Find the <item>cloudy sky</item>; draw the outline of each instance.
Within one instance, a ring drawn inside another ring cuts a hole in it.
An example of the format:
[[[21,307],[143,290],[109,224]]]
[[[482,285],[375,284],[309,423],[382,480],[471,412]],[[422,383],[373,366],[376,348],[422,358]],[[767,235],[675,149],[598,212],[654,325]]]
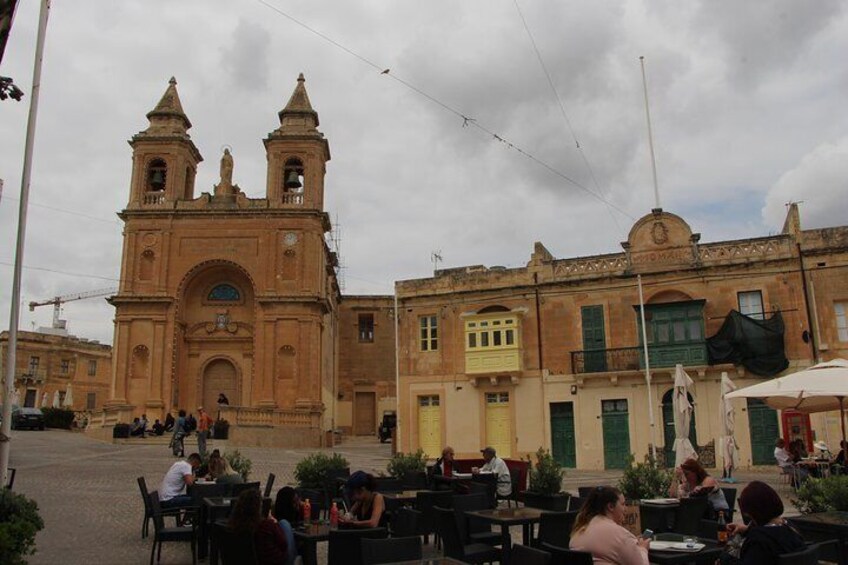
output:
[[[391,293],[392,281],[431,274],[431,251],[441,250],[445,267],[472,264],[521,266],[539,239],[559,258],[618,251],[632,222],[654,205],[638,56],[646,57],[662,207],[686,218],[705,242],[779,232],[788,200],[800,201],[804,228],[844,224],[848,183],[848,65],[848,15],[842,1],[739,1],[448,0],[238,0],[55,0],[49,25],[36,144],[23,285],[24,301],[114,286],[119,272],[122,227],[115,214],[127,203],[131,152],[125,141],[148,125],[145,117],[175,75],[183,105],[194,126],[190,133],[206,159],[199,169],[196,193],[212,190],[222,146],[233,147],[236,181],[249,196],[262,197],[265,189],[264,137],[278,125],[276,112],[284,106],[301,71],[332,152],[326,185],[327,209],[340,225],[346,293]],[[5,182],[0,214],[0,322],[7,328],[27,103],[0,102],[0,176]],[[39,1],[21,0],[0,74],[10,76],[29,93]],[[112,342],[112,309],[101,298],[68,303],[64,312],[74,334]],[[22,329],[49,324],[51,309],[23,313]],[[292,18],[330,38],[337,46],[297,24]],[[494,138],[488,131],[515,145],[532,159]],[[454,111],[477,121],[468,128]]]

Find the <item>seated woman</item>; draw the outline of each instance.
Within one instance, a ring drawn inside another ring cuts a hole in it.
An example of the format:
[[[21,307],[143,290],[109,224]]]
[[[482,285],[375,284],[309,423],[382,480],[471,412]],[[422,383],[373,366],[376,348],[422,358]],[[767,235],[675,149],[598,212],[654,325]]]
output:
[[[723,492],[714,478],[707,474],[700,462],[694,459],[688,459],[675,469],[675,479],[669,487],[669,496],[679,498],[690,496],[704,496],[708,499],[710,506],[710,518],[716,518],[719,512],[729,512],[729,506]]]
[[[351,475],[346,484],[347,492],[353,502],[350,512],[353,517],[342,516],[339,520],[340,524],[354,527],[367,528],[372,528],[383,526],[385,522],[385,503],[383,495],[376,491],[376,483],[373,476],[362,471],[357,471]]]
[[[240,484],[244,483],[243,477],[231,468],[227,460],[222,457],[210,457],[209,464],[209,476],[218,484]]]
[[[830,460],[831,473],[838,474],[844,474],[846,467],[846,447],[848,447],[848,443],[843,439],[840,443],[840,450],[834,458]]]
[[[805,549],[805,543],[799,533],[786,523],[781,516],[784,510],[783,504],[778,494],[768,485],[759,481],[753,481],[746,486],[739,496],[739,505],[742,516],[751,520],[747,525],[734,523],[728,524],[729,535],[740,534],[744,538],[738,558],[727,556],[722,558],[722,563],[744,565],[777,565],[779,556],[788,553],[793,553]]]
[[[593,556],[595,565],[649,565],[648,554],[649,540],[636,537],[621,525],[625,516],[625,499],[619,490],[613,487],[604,486],[593,489],[576,517],[571,536],[569,545],[572,550],[590,552]]]
[[[262,498],[260,492],[256,489],[251,489],[241,493],[232,510],[227,527],[232,531],[238,533],[252,534],[258,565],[283,565],[287,562],[288,546],[284,533],[275,520],[262,515]]]
[[[287,565],[292,565],[297,555],[293,529],[299,522],[302,515],[301,505],[299,497],[295,490],[291,487],[286,486],[280,489],[277,493],[275,503],[272,512],[273,517],[277,520],[285,535],[287,542],[287,547],[289,548]]]

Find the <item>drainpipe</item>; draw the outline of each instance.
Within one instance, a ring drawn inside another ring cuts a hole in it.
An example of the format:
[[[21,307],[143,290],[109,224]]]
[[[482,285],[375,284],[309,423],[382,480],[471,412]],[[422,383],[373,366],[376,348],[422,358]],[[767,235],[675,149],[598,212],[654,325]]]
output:
[[[540,389],[541,409],[540,413],[543,419],[542,425],[543,437],[543,445],[548,445],[548,426],[544,419],[545,409],[546,405],[543,360],[542,325],[541,316],[539,290],[538,289],[538,273],[533,274],[534,283],[535,303],[537,323],[537,346],[538,360],[540,375]]]
[[[813,326],[813,317],[809,298],[806,272],[800,243],[796,243],[796,247],[798,252],[799,262],[803,293],[808,325],[809,329],[810,343],[813,363],[817,358],[817,347],[816,338]]]

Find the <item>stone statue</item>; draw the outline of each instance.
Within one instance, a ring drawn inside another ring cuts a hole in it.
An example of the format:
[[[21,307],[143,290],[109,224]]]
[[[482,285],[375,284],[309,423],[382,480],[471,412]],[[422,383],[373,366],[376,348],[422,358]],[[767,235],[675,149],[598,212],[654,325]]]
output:
[[[225,148],[220,163],[220,183],[215,186],[215,196],[229,195],[234,193],[232,181],[234,165],[233,158],[229,150]]]

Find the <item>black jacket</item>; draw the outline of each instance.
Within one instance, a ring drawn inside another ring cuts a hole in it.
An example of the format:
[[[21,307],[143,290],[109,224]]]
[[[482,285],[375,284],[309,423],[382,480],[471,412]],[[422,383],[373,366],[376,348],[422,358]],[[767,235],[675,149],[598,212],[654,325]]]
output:
[[[788,525],[779,526],[751,526],[746,533],[744,542],[740,552],[740,562],[745,565],[777,565],[779,555],[801,551],[806,547],[804,541],[799,533]]]

